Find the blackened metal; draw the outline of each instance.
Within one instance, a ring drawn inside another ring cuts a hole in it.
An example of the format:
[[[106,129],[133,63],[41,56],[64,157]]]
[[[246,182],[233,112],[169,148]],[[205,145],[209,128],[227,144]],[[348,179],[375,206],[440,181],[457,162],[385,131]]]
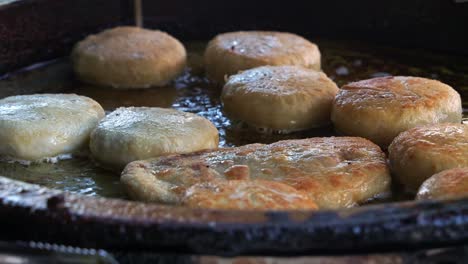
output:
[[[220,255],[224,256],[258,254],[270,255],[315,254],[333,254],[392,251],[440,247],[468,243],[468,200],[445,202],[412,202],[371,206],[340,211],[278,212],[204,210],[148,204],[112,199],[88,197],[65,193],[0,177],[0,240],[20,240],[59,243],[73,246],[111,250],[172,252]],[[63,205],[59,208],[47,208],[47,201],[58,194],[63,195]]]
[[[65,198],[63,194],[59,194],[52,196],[48,198],[46,202],[47,204],[47,208],[51,210],[57,209],[63,206],[65,201]]]
[[[63,245],[31,242],[8,242],[0,241],[0,263],[9,263],[7,264],[20,263],[87,263],[113,264],[122,263],[116,261],[110,254],[102,250],[75,248]]]

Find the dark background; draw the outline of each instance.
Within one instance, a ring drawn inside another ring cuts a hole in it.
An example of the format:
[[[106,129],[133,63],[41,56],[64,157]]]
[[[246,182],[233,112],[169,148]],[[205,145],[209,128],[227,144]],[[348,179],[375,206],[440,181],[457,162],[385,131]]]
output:
[[[290,0],[286,1],[272,0],[240,0],[232,1],[210,0],[199,1],[187,0],[143,0],[145,26],[165,30],[183,40],[194,39],[208,39],[217,33],[234,30],[249,29],[280,30],[294,32],[310,38],[321,38],[355,40],[380,43],[390,46],[419,48],[459,54],[464,56],[468,55],[468,2],[452,0],[332,0],[322,1]],[[88,34],[102,29],[120,24],[133,24],[132,0],[23,0],[0,6],[0,74],[40,61],[67,54],[74,43]]]

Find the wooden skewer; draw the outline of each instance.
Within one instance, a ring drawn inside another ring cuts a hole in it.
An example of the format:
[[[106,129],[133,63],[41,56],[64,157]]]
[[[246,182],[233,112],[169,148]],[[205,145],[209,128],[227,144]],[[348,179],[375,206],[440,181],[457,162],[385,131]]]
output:
[[[142,1],[140,0],[134,0],[134,11],[135,25],[138,27],[143,27],[143,23],[142,8]]]

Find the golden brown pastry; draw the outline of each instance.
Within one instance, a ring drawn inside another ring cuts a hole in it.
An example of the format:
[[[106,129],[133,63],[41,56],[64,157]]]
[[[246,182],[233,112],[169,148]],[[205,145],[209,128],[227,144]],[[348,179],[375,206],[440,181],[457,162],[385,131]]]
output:
[[[331,137],[281,141],[268,145],[258,144],[178,155],[172,155],[146,160],[133,162],[127,165],[121,176],[121,181],[132,199],[151,202],[159,202],[171,204],[181,204],[187,189],[196,184],[220,180],[233,180],[260,179],[278,182],[289,185],[299,191],[304,192],[321,208],[337,208],[350,207],[374,197],[389,191],[390,181],[390,175],[387,167],[385,155],[378,146],[369,141],[362,138],[348,137]]]
[[[164,32],[156,30],[151,30],[134,27],[125,26],[106,30],[98,34],[89,36],[75,45],[71,56],[74,70],[78,78],[83,81],[88,83],[119,88],[145,88],[153,86],[162,86],[181,74],[186,64],[186,51],[183,45],[176,39]]]
[[[273,181],[261,180],[230,180],[226,181],[215,181],[199,183],[188,188],[181,203],[190,207],[216,209],[234,209],[277,210],[286,210],[299,209],[306,210],[317,209],[317,205],[307,194],[303,193],[288,185]]]
[[[266,131],[276,131],[285,133],[313,128],[330,124],[330,114],[332,102],[339,88],[324,73],[298,66],[264,66],[244,71],[230,77],[224,86],[221,97],[225,113],[233,119],[242,121],[253,127]]]
[[[423,183],[419,189],[416,199],[420,200],[427,199],[453,199],[464,198],[468,197],[468,166],[463,168],[456,168],[442,171],[432,176]]]
[[[90,98],[73,94],[34,94],[8,97],[0,100],[0,154],[3,158],[30,161],[35,161],[67,154],[75,154],[80,152],[87,151],[90,133],[97,125],[99,121],[105,114],[101,106]]]
[[[397,181],[404,185],[408,191],[416,192],[422,183],[431,176],[446,169],[468,166],[468,125],[460,124],[435,124],[437,125],[420,126],[401,133],[389,146],[389,157],[391,169]]]
[[[411,128],[422,125],[441,123],[461,123],[462,113],[461,97],[453,88],[439,81],[416,77],[408,77],[398,76],[396,77],[383,77],[350,83],[342,87],[336,97],[333,105],[331,118],[336,130],[345,135],[364,137],[385,148],[389,145],[398,134]]]
[[[317,46],[309,41],[297,35],[289,33],[266,31],[239,31],[220,34],[209,42],[204,55],[206,74],[210,79],[219,83],[224,83],[225,77],[239,72],[240,71],[266,65],[296,65],[311,69],[320,70],[320,63],[321,57],[320,52]]]
[[[105,117],[91,134],[90,149],[94,158],[100,165],[110,168],[121,169],[128,163],[135,160],[144,159],[172,153],[184,153],[207,149],[217,148],[219,139],[218,131],[210,121],[203,117],[190,113],[169,109],[153,107],[131,107],[125,108],[121,107],[114,111]]]

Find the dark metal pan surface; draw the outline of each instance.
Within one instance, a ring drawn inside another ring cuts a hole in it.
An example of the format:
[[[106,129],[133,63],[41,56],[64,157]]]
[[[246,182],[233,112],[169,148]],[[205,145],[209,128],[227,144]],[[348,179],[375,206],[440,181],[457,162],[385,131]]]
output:
[[[281,139],[333,135],[332,129],[316,130],[286,136],[282,135],[263,136],[244,129],[234,129],[222,112],[219,101],[219,88],[203,78],[201,55],[207,39],[216,33],[229,30],[259,28],[292,31],[307,36],[318,43],[324,56],[324,71],[340,85],[350,81],[385,75],[414,75],[439,79],[453,86],[462,94],[466,110],[468,94],[468,58],[459,55],[467,34],[456,36],[454,27],[444,33],[433,21],[424,20],[425,15],[433,15],[439,12],[454,15],[447,20],[434,19],[446,25],[459,25],[467,20],[461,15],[467,6],[459,7],[449,1],[435,1],[433,6],[416,1],[406,7],[417,18],[404,28],[405,14],[393,16],[367,1],[368,8],[387,19],[387,23],[377,20],[374,25],[367,20],[374,16],[353,20],[360,15],[345,16],[345,10],[338,11],[345,17],[330,22],[328,31],[323,27],[304,27],[308,13],[305,4],[301,1],[284,9],[275,1],[270,1],[271,13],[258,20],[255,15],[265,1],[248,6],[244,23],[231,15],[223,16],[224,8],[209,0],[213,8],[213,20],[207,20],[207,10],[185,3],[185,8],[179,9],[173,7],[184,4],[179,0],[165,4],[147,1],[147,26],[162,28],[179,37],[204,40],[186,42],[189,50],[190,68],[182,77],[167,87],[135,92],[109,92],[101,87],[83,85],[75,80],[66,57],[40,64],[34,63],[68,54],[71,45],[86,34],[109,26],[128,23],[131,12],[129,1],[95,1],[80,0],[67,7],[68,1],[45,0],[40,1],[28,0],[0,7],[0,73],[0,97],[18,94],[53,92],[74,92],[95,98],[109,111],[121,105],[142,105],[171,107],[200,114],[213,121],[221,131],[221,146],[233,146],[256,142],[273,142]],[[118,181],[118,175],[99,169],[86,159],[74,159],[58,163],[27,166],[4,162],[0,166],[0,179],[0,240],[30,240],[112,250],[149,251],[225,255],[254,254],[279,255],[308,254],[334,254],[417,249],[456,245],[468,242],[468,206],[466,201],[386,203],[339,211],[297,212],[255,212],[198,210],[119,200],[126,198]],[[424,46],[457,53],[430,52],[414,47],[429,39],[432,31],[435,42]],[[389,45],[371,45],[361,40],[382,36],[382,28],[387,35],[383,40]],[[312,21],[322,19],[336,1],[329,4],[318,4],[322,9]],[[358,41],[331,41],[317,36],[349,38],[350,34],[356,34]],[[292,20],[273,18],[285,11]],[[445,40],[454,40],[454,46],[448,47],[440,44]],[[397,191],[392,201],[412,198],[399,195]],[[390,48],[394,45],[414,46],[410,49]],[[395,41],[400,31],[407,41]],[[345,4],[349,12],[361,9]],[[12,180],[8,178],[39,184],[43,187]],[[387,3],[397,15],[398,6]],[[18,71],[19,66],[34,65]],[[51,190],[46,187],[68,191]]]
[[[226,256],[233,255],[265,254],[269,255],[316,254],[355,254],[361,252],[377,252],[406,249],[405,250],[455,245],[468,242],[468,204],[466,200],[442,203],[435,202],[391,204],[370,206],[340,211],[292,212],[225,211],[200,210],[139,203],[114,199],[96,198],[65,193],[0,177],[0,224],[1,238],[8,240],[26,240],[59,243],[75,246],[113,250],[142,251],[213,254]]]

